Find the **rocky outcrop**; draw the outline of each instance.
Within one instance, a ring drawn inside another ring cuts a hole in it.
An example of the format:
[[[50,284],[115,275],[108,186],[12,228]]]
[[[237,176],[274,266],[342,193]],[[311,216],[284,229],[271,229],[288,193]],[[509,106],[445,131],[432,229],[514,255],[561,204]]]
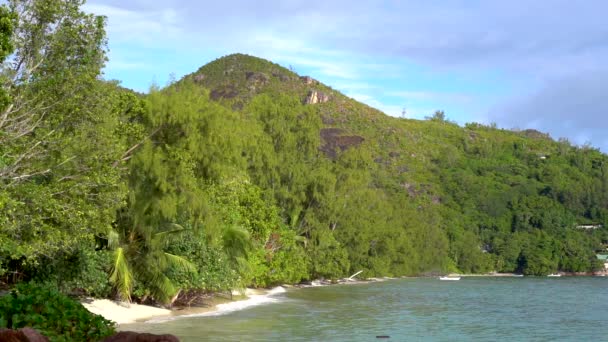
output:
[[[246,80],[251,83],[255,83],[260,85],[264,85],[268,82],[269,78],[266,74],[259,72],[255,72],[249,71],[245,73],[246,77]]]
[[[249,71],[244,75],[246,76],[247,84],[247,88],[252,92],[257,92],[269,82],[269,78],[266,74],[259,72],[255,72]]]
[[[175,336],[170,334],[158,335],[146,333],[140,333],[129,331],[122,331],[110,337],[106,338],[103,342],[179,342],[179,339]]]
[[[50,340],[38,332],[34,329],[25,327],[17,330],[5,329],[0,329],[0,341],[5,342],[47,342]]]
[[[533,129],[527,129],[522,131],[521,130],[520,134],[526,137],[536,139],[550,139],[550,135],[546,133],[543,133],[537,130]]]
[[[129,331],[122,331],[103,340],[105,342],[179,342],[179,340],[176,336],[169,334],[158,335],[146,333],[140,333]],[[18,330],[4,329],[0,328],[0,342],[49,342],[48,338],[44,336],[34,329],[26,327]]]
[[[329,101],[329,96],[326,94],[319,91],[313,90],[309,92],[309,93],[304,101],[304,104],[311,104],[324,103],[328,101]]]
[[[232,85],[224,85],[226,86],[221,86],[212,90],[210,93],[210,97],[212,100],[229,99],[236,97],[238,94],[238,90]]]
[[[300,79],[303,82],[307,85],[314,85],[319,83],[318,81],[309,76],[301,76]]]
[[[324,144],[318,149],[325,153],[329,158],[334,159],[337,157],[339,151],[344,151],[352,147],[356,147],[360,145],[365,139],[363,137],[355,135],[343,135],[344,131],[338,128],[325,128],[320,130],[320,136]]]
[[[272,75],[277,78],[282,82],[286,82],[291,80],[292,79],[288,76],[282,73],[277,72],[273,72]]]

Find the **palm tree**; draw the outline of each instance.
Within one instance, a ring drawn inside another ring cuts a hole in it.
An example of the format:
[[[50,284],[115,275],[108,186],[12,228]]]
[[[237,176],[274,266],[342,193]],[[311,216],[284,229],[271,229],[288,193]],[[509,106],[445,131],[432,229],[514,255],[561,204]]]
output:
[[[108,245],[114,252],[113,264],[110,279],[120,299],[130,303],[134,282],[141,282],[149,291],[152,298],[162,303],[170,303],[180,291],[166,274],[172,267],[187,272],[196,272],[195,266],[183,257],[169,253],[164,250],[167,245],[186,230],[177,224],[167,224],[158,228],[134,224],[127,227],[123,226],[116,230],[112,230],[108,235]]]

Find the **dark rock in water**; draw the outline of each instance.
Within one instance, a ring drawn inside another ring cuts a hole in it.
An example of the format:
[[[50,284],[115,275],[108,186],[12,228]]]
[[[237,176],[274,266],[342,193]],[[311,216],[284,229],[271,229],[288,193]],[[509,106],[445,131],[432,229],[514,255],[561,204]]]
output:
[[[140,333],[129,331],[122,331],[102,341],[107,342],[179,342],[179,339],[175,336],[170,334],[158,335],[146,333]]]
[[[49,340],[48,338],[42,335],[34,329],[26,327],[18,330],[4,329],[0,329],[0,341],[5,342],[48,342]]]

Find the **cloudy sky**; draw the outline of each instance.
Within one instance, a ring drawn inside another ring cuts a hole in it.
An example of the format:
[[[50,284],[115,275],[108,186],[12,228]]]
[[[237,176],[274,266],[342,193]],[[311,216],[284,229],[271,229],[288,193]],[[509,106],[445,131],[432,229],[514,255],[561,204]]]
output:
[[[292,0],[274,1],[98,0],[89,0],[84,9],[108,17],[110,60],[105,71],[106,78],[120,80],[124,86],[145,92],[153,82],[163,86],[172,74],[178,78],[221,56],[237,52],[259,56],[293,69],[301,75],[310,75],[354,98],[397,117],[404,108],[408,117],[421,119],[438,109],[444,110],[448,118],[462,124],[469,122],[495,123],[502,128],[534,128],[551,134],[553,138],[565,137],[575,144],[590,143],[605,153],[608,149],[608,73],[608,26],[605,22],[608,4],[605,0],[527,0],[491,1],[459,0],[394,1]]]

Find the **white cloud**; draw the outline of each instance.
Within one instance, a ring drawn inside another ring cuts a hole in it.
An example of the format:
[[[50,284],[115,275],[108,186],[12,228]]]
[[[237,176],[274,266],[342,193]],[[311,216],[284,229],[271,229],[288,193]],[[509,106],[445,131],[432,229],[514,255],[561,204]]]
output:
[[[451,0],[440,2],[315,0],[261,1],[113,0],[90,0],[84,10],[108,16],[108,30],[112,55],[108,67],[119,71],[140,70],[142,75],[153,67],[156,74],[168,74],[180,66],[202,63],[221,53],[246,52],[293,67],[347,93],[352,92],[366,103],[391,115],[401,115],[402,106],[391,104],[405,101],[409,116],[422,118],[440,107],[463,118],[467,115],[508,127],[534,127],[577,141],[587,138],[602,144],[604,132],[608,127],[605,94],[606,84],[589,75],[599,70],[603,78],[606,73],[605,61],[608,56],[608,29],[605,19],[608,3],[599,0],[577,1],[566,0],[512,1],[476,1],[463,5],[462,1]],[[565,82],[574,81],[573,86],[551,82],[561,78]],[[440,89],[459,89],[454,94]],[[402,84],[407,84],[406,91],[398,91]],[[572,120],[571,129],[562,123]],[[422,81],[415,78],[428,76],[433,75]]]
[[[405,117],[415,119],[423,119],[428,116],[435,111],[429,108],[417,107],[411,107],[405,108],[402,106],[392,104],[388,104],[383,102],[368,94],[358,93],[347,93],[346,95],[352,98],[369,106],[377,109],[388,115],[395,117],[403,117],[403,112],[405,109]]]
[[[112,44],[129,43],[137,45],[147,45],[152,47],[157,46],[160,40],[164,45],[180,37],[182,30],[179,25],[179,15],[173,8],[166,8],[155,10],[142,11],[130,10],[115,6],[96,3],[84,4],[84,10],[99,15],[105,15],[108,19],[108,34]]]
[[[603,144],[606,128],[608,124],[608,105],[605,92],[608,86],[608,70],[595,70],[595,71],[567,77],[560,77],[546,81],[541,89],[532,94],[525,94],[517,98],[504,100],[503,104],[498,106],[494,109],[490,119],[508,127],[532,128],[549,132],[554,138],[566,137],[578,144],[590,142],[608,152],[608,145]]]
[[[115,59],[111,59],[110,61],[112,68],[113,68],[120,71],[125,70],[150,69],[149,68],[149,66],[148,66],[143,63],[133,62],[123,61]]]
[[[387,95],[395,97],[399,97],[408,100],[427,100],[445,101],[465,103],[471,102],[473,100],[472,96],[466,94],[460,93],[439,92],[431,91],[388,91]]]

